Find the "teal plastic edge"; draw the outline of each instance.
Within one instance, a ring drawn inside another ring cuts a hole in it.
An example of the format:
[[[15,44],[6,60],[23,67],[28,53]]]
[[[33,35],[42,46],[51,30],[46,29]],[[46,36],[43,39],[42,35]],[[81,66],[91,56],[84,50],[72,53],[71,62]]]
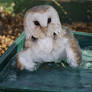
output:
[[[79,35],[86,36],[91,36],[92,38],[92,33],[82,32],[71,32],[75,35]]]
[[[20,36],[16,39],[14,43],[17,45],[24,39],[25,39],[25,32],[22,32]]]
[[[16,39],[14,43],[17,45],[17,52],[18,52],[23,49],[25,37],[25,32],[21,32],[23,33]]]
[[[14,43],[7,49],[9,50],[5,51],[5,53],[1,56],[0,57],[0,72],[6,64],[7,64],[11,57],[13,57],[16,52],[15,49],[16,51],[16,45]]]
[[[31,89],[26,88],[22,88],[18,89],[14,88],[9,88],[5,87],[1,89],[0,90],[6,92],[7,89],[8,91],[9,92],[14,92],[12,91],[17,92],[27,92],[25,91],[30,92],[69,92],[67,91],[60,90],[62,91],[58,90],[51,90],[46,88],[42,89],[36,88],[29,88]]]

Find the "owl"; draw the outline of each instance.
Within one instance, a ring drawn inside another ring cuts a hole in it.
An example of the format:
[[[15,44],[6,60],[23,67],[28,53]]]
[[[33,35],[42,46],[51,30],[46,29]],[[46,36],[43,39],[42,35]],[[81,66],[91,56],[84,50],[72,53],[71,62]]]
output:
[[[46,5],[39,5],[41,6],[36,6],[32,8],[27,11],[24,17],[24,29],[26,36],[25,40],[24,49],[18,53],[17,53],[16,57],[17,61],[17,67],[21,70],[26,69],[30,71],[33,71],[37,69],[36,65],[42,63],[47,62],[53,62],[57,63],[59,61],[63,59],[67,59],[67,63],[72,67],[76,67],[79,66],[82,60],[82,57],[81,50],[77,41],[74,37],[71,31],[67,28],[63,28],[60,21],[59,16],[56,10],[52,6]]]

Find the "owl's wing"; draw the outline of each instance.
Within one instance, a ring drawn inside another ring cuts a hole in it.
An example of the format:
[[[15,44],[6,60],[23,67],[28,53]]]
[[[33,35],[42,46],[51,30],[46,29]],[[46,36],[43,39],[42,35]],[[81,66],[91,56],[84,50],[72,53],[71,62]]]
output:
[[[67,60],[70,65],[70,66],[75,67],[77,67],[79,64],[80,66],[80,64],[82,60],[82,55],[80,47],[77,41],[74,37],[70,29],[66,28],[68,29],[63,30],[65,31],[64,36],[64,37],[66,40],[65,47],[67,58]]]

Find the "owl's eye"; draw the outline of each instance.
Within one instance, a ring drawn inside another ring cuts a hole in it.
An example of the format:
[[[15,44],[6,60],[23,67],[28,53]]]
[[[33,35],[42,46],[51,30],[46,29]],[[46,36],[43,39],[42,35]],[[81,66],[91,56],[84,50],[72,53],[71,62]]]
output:
[[[48,18],[48,24],[51,23],[51,18]]]
[[[40,25],[38,21],[34,21],[34,24],[38,26]]]

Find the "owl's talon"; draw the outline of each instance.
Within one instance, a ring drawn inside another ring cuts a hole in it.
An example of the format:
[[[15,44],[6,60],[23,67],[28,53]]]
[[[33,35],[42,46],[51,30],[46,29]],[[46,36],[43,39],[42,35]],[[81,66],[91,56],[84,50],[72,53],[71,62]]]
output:
[[[22,64],[18,61],[16,61],[17,65],[17,67],[19,70],[23,70],[24,68]]]

